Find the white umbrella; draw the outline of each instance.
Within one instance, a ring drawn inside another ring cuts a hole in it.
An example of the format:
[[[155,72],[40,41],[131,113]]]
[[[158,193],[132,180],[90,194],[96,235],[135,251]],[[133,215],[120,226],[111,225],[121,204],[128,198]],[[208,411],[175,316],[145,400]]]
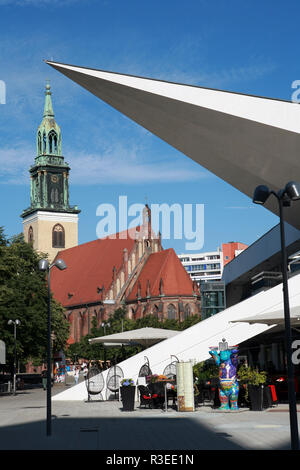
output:
[[[101,343],[115,343],[130,345],[141,345],[145,347],[149,347],[157,343],[173,336],[177,335],[180,331],[157,328],[146,327],[140,329],[125,331],[121,333],[118,333],[100,337],[89,339],[90,344]]]

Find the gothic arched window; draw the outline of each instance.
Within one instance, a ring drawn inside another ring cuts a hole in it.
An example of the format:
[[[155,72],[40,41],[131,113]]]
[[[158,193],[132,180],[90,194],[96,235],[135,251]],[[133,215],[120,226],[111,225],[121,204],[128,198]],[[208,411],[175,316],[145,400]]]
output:
[[[188,319],[186,318],[190,317],[191,313],[191,309],[189,304],[186,304],[184,310],[184,319]]]
[[[133,319],[134,318],[135,312],[133,308],[130,308],[128,312],[128,317],[129,319]]]
[[[65,232],[63,226],[59,224],[56,224],[53,229],[52,234],[52,247],[55,248],[64,248],[65,246]]]
[[[158,318],[158,310],[159,310],[157,305],[154,305],[152,312],[152,315],[156,318]]]
[[[176,309],[174,305],[173,304],[169,304],[167,310],[168,315],[168,319],[175,319],[176,317]]]
[[[29,243],[33,243],[34,239],[33,238],[33,230],[32,226],[30,226],[28,232],[28,241]]]
[[[52,188],[50,197],[51,203],[58,203],[59,201],[59,195],[57,187],[56,189]]]
[[[55,132],[53,131],[52,130],[49,134],[48,138],[49,140],[49,152],[52,153],[57,153],[57,136]]]
[[[41,154],[42,150],[41,134],[42,133],[38,132],[38,153]]]
[[[46,134],[44,131],[43,136],[43,153],[46,153]]]

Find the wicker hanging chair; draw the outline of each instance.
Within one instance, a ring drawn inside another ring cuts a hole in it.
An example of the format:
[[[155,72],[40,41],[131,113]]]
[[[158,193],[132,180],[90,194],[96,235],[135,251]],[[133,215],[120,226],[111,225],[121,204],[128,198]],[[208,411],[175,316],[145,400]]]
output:
[[[106,388],[106,398],[107,400],[118,399],[119,389],[121,380],[124,378],[124,374],[122,368],[116,365],[115,365],[110,368],[110,369],[107,375]]]
[[[91,395],[96,395],[101,394],[102,391],[104,387],[104,379],[100,369],[96,366],[92,366],[89,370],[86,376],[85,381],[86,386],[88,394],[88,398]]]
[[[163,376],[164,375],[169,379],[175,379],[177,374],[176,370],[176,366],[177,362],[179,362],[178,358],[176,356],[171,356],[171,358],[172,360],[172,357],[175,357],[175,361],[174,359],[170,364],[166,366],[163,372]]]
[[[146,357],[145,356],[146,362],[142,367],[141,367],[139,372],[138,377],[146,377],[153,374],[150,368],[149,359]]]
[[[124,374],[122,368],[117,365],[113,365],[109,370],[107,375],[107,379],[106,383],[108,384],[109,379],[113,376],[117,376],[121,378],[124,378]]]

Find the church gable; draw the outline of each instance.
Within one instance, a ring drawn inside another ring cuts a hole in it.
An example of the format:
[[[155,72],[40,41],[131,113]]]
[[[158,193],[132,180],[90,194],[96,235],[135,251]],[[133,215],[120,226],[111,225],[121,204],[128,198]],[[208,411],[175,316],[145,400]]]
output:
[[[136,279],[132,289],[127,291],[126,301],[129,317],[135,319],[149,315],[153,315],[160,319],[176,319],[181,321],[192,315],[199,315],[201,307],[200,302],[200,294],[198,286],[191,280],[173,249],[168,249],[160,252],[150,254],[142,268],[139,275]]]

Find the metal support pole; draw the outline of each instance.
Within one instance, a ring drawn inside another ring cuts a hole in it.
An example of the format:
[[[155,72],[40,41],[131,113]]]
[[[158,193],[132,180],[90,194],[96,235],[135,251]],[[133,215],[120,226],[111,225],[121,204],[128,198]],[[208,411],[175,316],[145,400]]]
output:
[[[17,368],[16,361],[16,320],[14,323],[14,369],[13,374],[14,372],[13,379],[13,394],[16,395],[16,366]]]
[[[286,352],[287,360],[288,386],[289,412],[290,416],[291,450],[299,450],[299,440],[298,429],[297,412],[296,397],[294,375],[294,370],[291,357],[292,355],[292,338],[290,320],[289,297],[288,290],[287,261],[287,257],[285,245],[285,236],[283,214],[283,202],[281,197],[278,197],[279,203],[280,226],[281,242],[282,264],[283,288],[284,307],[285,327]]]
[[[167,383],[164,384],[165,400],[165,412],[169,411],[168,410],[167,394]]]
[[[48,308],[47,331],[47,413],[46,430],[47,436],[51,436],[51,301],[50,278],[50,268],[48,268]]]
[[[51,398],[52,364],[52,355],[51,332],[51,299],[50,276],[51,268],[55,265],[58,269],[63,270],[67,268],[67,267],[63,259],[58,258],[50,267],[47,259],[43,259],[39,260],[39,271],[47,272],[48,290],[48,298],[47,321],[47,385],[46,389],[47,393],[47,397],[46,428],[46,435],[51,437]]]

